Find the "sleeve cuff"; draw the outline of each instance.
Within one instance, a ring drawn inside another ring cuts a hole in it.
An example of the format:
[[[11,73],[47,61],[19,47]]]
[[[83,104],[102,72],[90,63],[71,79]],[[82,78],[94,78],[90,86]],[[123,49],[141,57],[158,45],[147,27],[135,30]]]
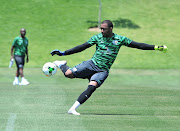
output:
[[[158,46],[155,45],[154,48],[154,50],[159,50]]]

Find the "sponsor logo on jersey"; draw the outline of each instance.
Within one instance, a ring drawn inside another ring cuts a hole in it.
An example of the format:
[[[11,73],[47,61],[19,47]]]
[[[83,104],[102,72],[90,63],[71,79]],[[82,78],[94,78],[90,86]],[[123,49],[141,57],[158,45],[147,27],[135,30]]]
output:
[[[23,40],[19,40],[19,45],[22,45],[23,44]]]
[[[103,44],[105,42],[101,40],[100,44]]]
[[[106,54],[112,54],[113,53],[107,46],[106,49]]]
[[[117,40],[113,40],[112,44],[113,43],[115,46],[116,44],[117,46],[118,42]]]

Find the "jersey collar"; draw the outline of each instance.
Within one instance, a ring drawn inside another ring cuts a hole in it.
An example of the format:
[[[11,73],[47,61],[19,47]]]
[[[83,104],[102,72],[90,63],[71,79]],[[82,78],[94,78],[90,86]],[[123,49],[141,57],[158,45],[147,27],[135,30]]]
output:
[[[102,33],[101,36],[102,34],[103,40],[107,40],[105,41],[110,40],[111,40],[115,38],[115,34],[113,33],[112,37],[107,37],[109,38],[103,37]]]

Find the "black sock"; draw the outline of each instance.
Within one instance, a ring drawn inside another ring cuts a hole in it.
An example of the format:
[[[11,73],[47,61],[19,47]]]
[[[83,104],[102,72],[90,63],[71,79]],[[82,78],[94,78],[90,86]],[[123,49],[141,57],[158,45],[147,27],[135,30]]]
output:
[[[81,94],[77,100],[80,104],[83,104],[92,94],[96,89],[96,87],[92,85],[89,85],[87,89]]]
[[[65,74],[65,73],[69,68],[69,66],[65,65],[61,65],[60,67],[61,71]]]

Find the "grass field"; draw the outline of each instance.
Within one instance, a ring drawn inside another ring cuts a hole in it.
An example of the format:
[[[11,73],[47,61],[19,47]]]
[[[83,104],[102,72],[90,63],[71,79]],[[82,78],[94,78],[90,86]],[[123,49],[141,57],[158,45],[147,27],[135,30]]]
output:
[[[56,131],[63,130],[93,131],[98,130],[98,131],[113,130],[143,130],[145,131],[150,130],[159,131],[157,130],[170,131],[180,130],[180,105],[179,101],[180,91],[179,84],[180,86],[180,70],[176,69],[158,69],[154,70],[128,69],[111,70],[110,75],[107,80],[91,97],[87,102],[77,110],[82,114],[78,116],[67,115],[67,111],[71,106],[80,94],[82,92],[86,89],[88,81],[80,79],[74,79],[70,80],[64,77],[59,69],[57,73],[54,77],[46,77],[42,72],[40,68],[28,68],[25,72],[26,76],[30,82],[30,85],[26,86],[13,86],[12,83],[15,71],[15,69],[0,68],[0,110],[1,114],[0,121],[0,131],[6,130],[23,131],[29,130],[35,131],[44,130],[42,131],[58,130]]]

